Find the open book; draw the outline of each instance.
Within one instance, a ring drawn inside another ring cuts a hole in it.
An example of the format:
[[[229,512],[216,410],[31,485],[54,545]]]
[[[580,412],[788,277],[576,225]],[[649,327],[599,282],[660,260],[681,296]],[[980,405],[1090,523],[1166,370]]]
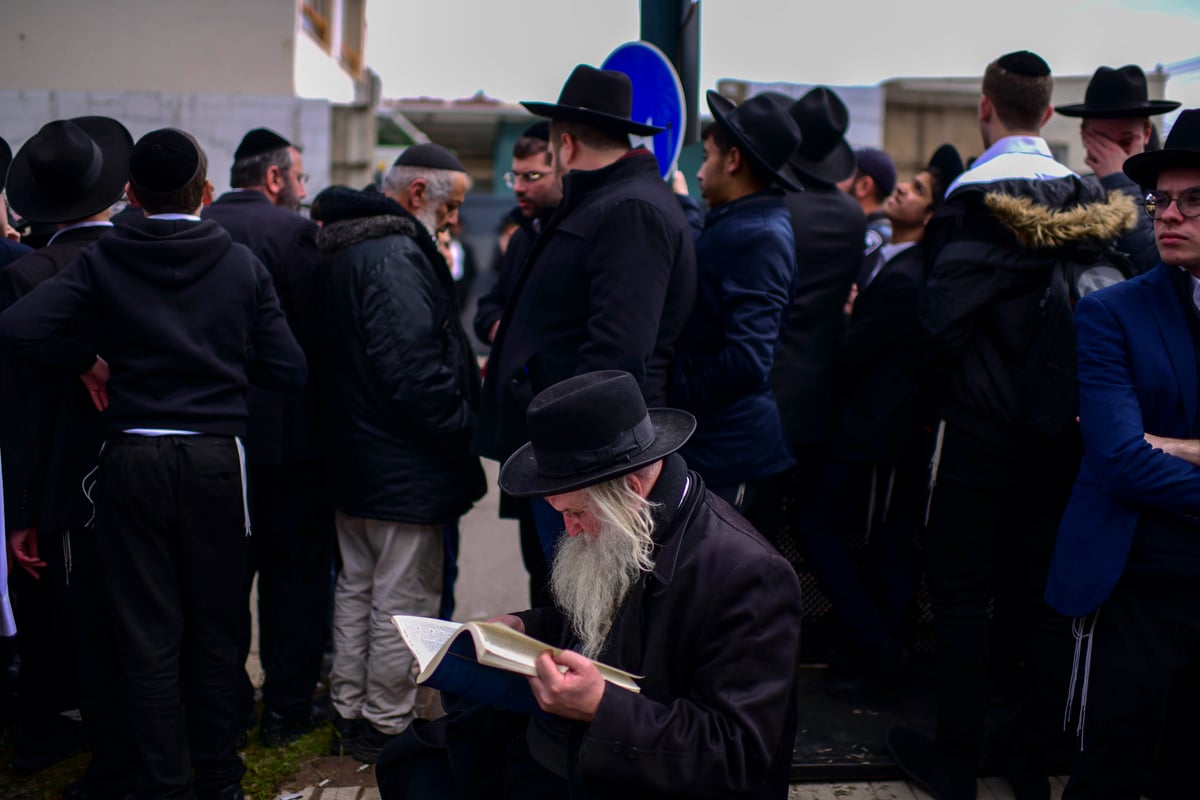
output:
[[[559,649],[520,633],[503,624],[482,622],[455,623],[427,617],[396,615],[392,619],[421,668],[416,682],[452,694],[484,702],[499,708],[530,714],[541,714],[525,676],[536,676],[535,660],[542,653],[549,649],[557,653]],[[637,676],[604,664],[593,662],[607,682],[638,694]]]

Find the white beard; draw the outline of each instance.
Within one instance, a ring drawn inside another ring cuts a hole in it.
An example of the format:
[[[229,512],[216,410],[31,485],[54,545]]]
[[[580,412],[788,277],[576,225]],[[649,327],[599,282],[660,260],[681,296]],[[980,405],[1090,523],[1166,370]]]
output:
[[[436,240],[437,236],[437,206],[427,205],[414,215],[419,222],[423,225],[429,235]]]
[[[556,549],[550,571],[550,590],[560,608],[566,613],[572,630],[582,643],[582,655],[595,660],[603,649],[617,611],[629,590],[644,571],[634,536],[609,523],[601,523],[598,537],[583,533],[574,537],[563,535]]]

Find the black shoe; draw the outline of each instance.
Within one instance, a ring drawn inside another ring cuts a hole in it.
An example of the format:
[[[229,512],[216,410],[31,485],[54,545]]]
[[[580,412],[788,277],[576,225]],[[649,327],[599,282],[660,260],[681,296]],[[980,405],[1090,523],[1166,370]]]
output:
[[[346,719],[336,712],[332,712],[332,722],[333,730],[331,740],[330,754],[336,756],[351,755],[356,742],[361,734],[363,726],[367,724],[361,719]]]
[[[364,720],[361,731],[355,741],[351,751],[354,758],[366,764],[375,764],[378,760],[382,750],[400,734],[387,734],[379,731],[372,725]]]
[[[1025,744],[1013,729],[1002,728],[991,743],[993,767],[998,774],[1012,785],[1015,800],[1050,800],[1050,789],[1047,766],[1048,762],[1047,753],[1040,752]]]
[[[893,727],[888,734],[887,741],[889,749],[896,763],[909,778],[937,800],[976,800],[976,775],[973,765],[944,752],[928,737],[903,727]]]
[[[18,774],[27,774],[40,771],[88,750],[81,723],[61,715],[39,722],[35,730],[23,725],[18,731],[13,752],[12,770]]]
[[[259,740],[263,746],[272,748],[284,746],[296,740],[314,729],[317,724],[311,716],[298,718],[285,716],[274,711],[267,710],[263,712],[259,736]]]

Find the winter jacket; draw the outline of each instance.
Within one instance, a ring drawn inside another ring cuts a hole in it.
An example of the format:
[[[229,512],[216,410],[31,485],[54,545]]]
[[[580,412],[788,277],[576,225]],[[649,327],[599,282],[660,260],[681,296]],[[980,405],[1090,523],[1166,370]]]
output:
[[[326,373],[319,377],[326,398],[325,437],[335,508],[350,516],[423,525],[447,523],[464,514],[485,491],[483,471],[471,448],[479,397],[479,371],[457,313],[453,280],[427,229],[398,205],[382,196],[371,198],[355,193],[364,204],[359,215],[325,224],[317,241],[330,260],[321,277],[322,362]]]
[[[711,486],[724,487],[777,474],[795,463],[786,439],[769,380],[783,317],[791,297],[796,268],[791,216],[780,190],[756,193],[716,208],[707,215],[705,227],[696,244],[698,279],[696,304],[677,346],[671,406],[691,411],[697,418],[698,428],[682,452],[690,464]]]
[[[934,380],[932,388],[939,416],[952,427],[989,446],[1006,450],[1029,444],[1031,433],[1022,427],[1014,377],[1039,327],[1040,303],[1056,259],[1090,260],[1134,225],[1136,211],[1126,194],[1106,193],[1096,180],[1069,176],[1038,180],[1019,178],[964,184],[954,189],[927,226],[925,242],[935,259],[920,304],[920,317],[928,338]]]

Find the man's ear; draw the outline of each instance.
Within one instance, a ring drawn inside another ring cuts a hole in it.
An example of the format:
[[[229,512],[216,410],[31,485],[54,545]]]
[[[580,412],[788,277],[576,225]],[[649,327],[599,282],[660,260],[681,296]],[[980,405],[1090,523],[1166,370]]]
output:
[[[213,201],[214,189],[213,185],[210,180],[205,180],[204,187],[202,193],[202,206],[206,206],[211,205]]]
[[[286,181],[281,168],[275,165],[269,166],[264,177],[264,186],[268,191],[272,198],[278,195],[284,188]]]
[[[407,210],[415,215],[420,210],[427,204],[427,181],[423,178],[418,178],[408,185],[403,193],[407,202]]]
[[[994,114],[994,107],[989,98],[985,95],[981,95],[979,103],[978,118],[981,123],[989,122]]]
[[[130,206],[141,209],[141,205],[136,196],[131,184],[127,182],[125,186],[125,195]]]
[[[1043,114],[1041,121],[1038,126],[1039,130],[1046,125],[1054,113],[1053,105],[1048,105]]]
[[[853,195],[856,199],[861,199],[873,195],[875,188],[875,181],[870,175],[861,175],[854,183],[852,187]]]
[[[726,152],[724,160],[725,171],[731,175],[739,171],[747,162],[742,152],[738,146],[734,145]]]
[[[560,133],[559,147],[557,151],[557,157],[564,167],[572,163],[577,153],[578,142],[573,135],[567,132]]]

